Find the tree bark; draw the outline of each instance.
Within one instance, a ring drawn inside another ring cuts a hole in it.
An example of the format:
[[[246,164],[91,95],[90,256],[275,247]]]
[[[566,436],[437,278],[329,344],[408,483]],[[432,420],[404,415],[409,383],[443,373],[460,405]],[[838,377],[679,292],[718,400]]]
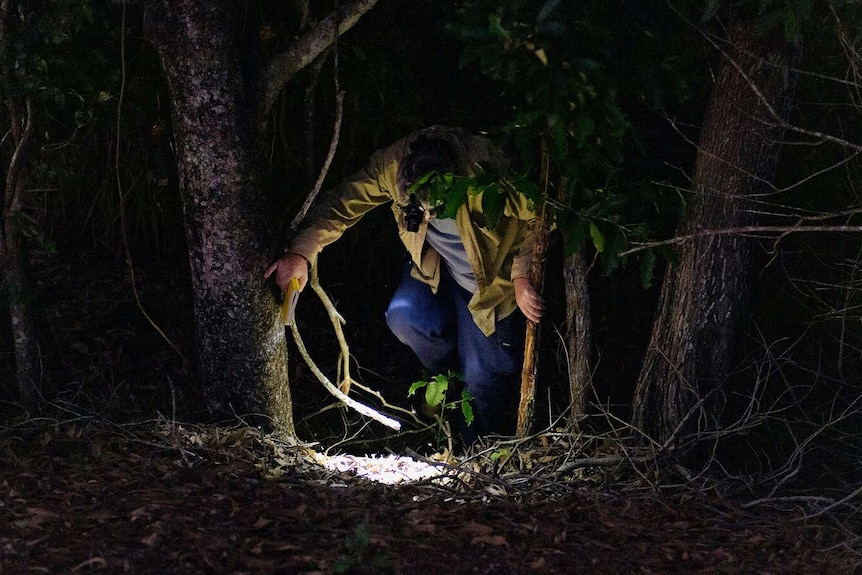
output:
[[[708,424],[718,414],[720,391],[733,366],[733,344],[750,295],[751,241],[741,236],[698,236],[681,245],[678,265],[669,269],[663,282],[658,311],[634,396],[634,424],[662,442],[679,433],[693,431],[696,425]],[[788,70],[790,50],[779,35],[759,35],[753,21],[736,21],[732,24],[704,123],[695,168],[688,211],[678,231],[680,235],[696,234],[703,230],[752,225],[758,220],[749,198],[773,180],[780,151],[782,131],[768,109],[781,110],[792,87]]]
[[[570,395],[569,426],[573,429],[577,428],[579,421],[584,417],[586,409],[585,394],[590,385],[592,373],[591,350],[592,341],[591,304],[586,280],[588,268],[583,247],[565,258],[563,269],[566,299],[568,368]]]
[[[535,395],[537,382],[541,333],[539,325],[528,319],[526,325],[524,360],[522,370],[519,402],[517,416],[516,434],[519,439],[531,434],[534,421]],[[536,237],[529,274],[529,281],[539,294],[543,291],[545,256],[550,230],[550,214],[546,200],[541,206],[535,222]],[[541,158],[540,185],[543,190],[543,198],[548,199],[550,171],[550,160],[547,135],[541,137]]]
[[[38,407],[43,383],[43,373],[39,341],[34,309],[35,291],[27,271],[24,238],[21,226],[21,202],[28,178],[28,141],[33,130],[31,112],[26,120],[28,124],[22,138],[16,142],[16,147],[7,176],[5,197],[12,200],[7,202],[3,211],[4,228],[0,245],[0,270],[8,299],[15,359],[17,388],[21,404],[28,410],[32,411]],[[11,113],[12,121],[18,122],[17,114]]]
[[[146,4],[145,33],[157,49],[169,87],[186,234],[192,273],[197,361],[210,410],[215,414],[234,415],[262,414],[276,430],[292,435],[294,431],[288,379],[284,326],[279,323],[276,300],[262,278],[275,243],[275,223],[263,189],[264,159],[258,144],[255,90],[257,79],[242,60],[243,46],[232,23],[231,4],[206,0],[154,0]]]
[[[9,122],[12,150],[4,176],[4,188],[0,207],[3,223],[0,233],[0,282],[5,289],[8,299],[14,351],[18,394],[22,405],[31,411],[38,407],[43,383],[43,372],[34,305],[35,292],[26,265],[25,241],[21,226],[25,192],[30,174],[31,143],[35,125],[35,111],[31,97],[19,98],[6,93],[3,100]],[[10,2],[2,0],[0,4],[0,44],[6,44],[8,40]],[[0,77],[4,86],[12,80],[9,62],[4,60],[0,65]]]

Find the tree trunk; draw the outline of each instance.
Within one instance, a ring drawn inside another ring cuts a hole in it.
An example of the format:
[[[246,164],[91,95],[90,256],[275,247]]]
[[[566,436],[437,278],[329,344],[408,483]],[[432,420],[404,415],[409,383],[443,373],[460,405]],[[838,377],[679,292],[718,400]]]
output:
[[[27,409],[31,411],[38,407],[43,381],[43,374],[41,356],[33,305],[35,294],[27,269],[20,214],[19,208],[13,208],[4,212],[4,228],[0,248],[0,270],[2,270],[2,279],[8,298],[15,358],[17,387],[21,404]],[[6,189],[6,195],[21,197],[27,178],[25,177],[27,168],[23,167],[11,189]]]
[[[42,364],[33,304],[35,294],[29,275],[26,271],[26,262],[19,216],[13,212],[5,214],[5,236],[1,246],[3,250],[2,263],[3,279],[8,299],[15,355],[16,377],[20,401],[26,409],[32,411],[38,407],[43,381]]]
[[[256,78],[249,63],[243,60],[244,48],[231,18],[232,4],[205,0],[154,0],[146,4],[145,23],[148,37],[158,50],[170,92],[179,177],[193,285],[197,361],[211,412],[236,415],[260,414],[269,419],[276,430],[293,435],[293,422],[287,371],[287,356],[283,324],[278,323],[276,300],[262,278],[274,245],[275,224],[263,184],[263,156],[258,146],[255,92]]]
[[[591,305],[586,280],[587,268],[584,251],[582,247],[564,259],[564,276],[566,300],[568,367],[570,394],[570,409],[569,426],[574,429],[585,414],[585,395],[591,381],[591,346],[592,342],[591,325]]]
[[[690,431],[717,416],[721,388],[733,366],[733,346],[740,318],[745,310],[750,291],[751,241],[741,236],[718,235],[697,237],[681,246],[678,265],[668,270],[662,286],[657,317],[636,388],[634,402],[634,424],[661,442],[677,433]],[[732,26],[704,122],[687,214],[679,229],[680,235],[696,234],[700,231],[756,224],[756,207],[749,198],[774,179],[782,134],[769,110],[781,110],[791,86],[788,70],[788,51],[781,37],[758,35],[754,22],[735,21]]]
[[[35,295],[30,277],[27,271],[24,236],[21,228],[24,196],[30,173],[31,140],[34,132],[35,112],[31,97],[22,97],[4,90],[3,98],[9,123],[9,131],[12,149],[4,176],[4,187],[0,205],[0,213],[3,222],[0,228],[0,283],[5,289],[8,300],[15,360],[17,389],[20,401],[25,408],[32,411],[38,407],[43,381],[42,363],[33,303]],[[8,0],[1,0],[0,5],[0,46],[9,43],[8,27],[19,20],[9,16],[13,8]],[[5,59],[0,64],[0,85],[5,87],[13,83],[10,61]],[[3,56],[11,58],[5,51],[1,51]]]

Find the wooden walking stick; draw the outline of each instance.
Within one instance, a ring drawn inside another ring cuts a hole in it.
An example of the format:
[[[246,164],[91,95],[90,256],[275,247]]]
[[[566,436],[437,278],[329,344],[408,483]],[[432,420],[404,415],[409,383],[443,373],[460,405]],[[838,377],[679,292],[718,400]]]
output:
[[[535,393],[539,359],[540,339],[539,325],[527,319],[524,362],[522,372],[516,436],[522,438],[530,434],[532,427],[535,402]],[[541,161],[540,182],[543,198],[535,224],[536,237],[529,275],[530,284],[541,293],[543,284],[545,252],[547,246],[550,227],[550,217],[548,210],[549,158],[547,136],[543,134],[541,141]]]

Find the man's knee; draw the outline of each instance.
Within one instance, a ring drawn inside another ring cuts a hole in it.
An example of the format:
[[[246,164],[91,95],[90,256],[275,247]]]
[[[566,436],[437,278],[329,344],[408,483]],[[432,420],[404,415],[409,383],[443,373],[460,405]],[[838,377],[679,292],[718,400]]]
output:
[[[385,319],[390,330],[401,342],[409,345],[417,333],[417,317],[411,305],[405,300],[393,300],[385,313]]]

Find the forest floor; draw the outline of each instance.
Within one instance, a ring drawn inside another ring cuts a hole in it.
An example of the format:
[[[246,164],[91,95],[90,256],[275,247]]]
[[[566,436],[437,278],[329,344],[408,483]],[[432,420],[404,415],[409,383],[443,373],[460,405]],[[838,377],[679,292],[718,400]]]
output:
[[[409,484],[386,485],[359,478],[353,473],[330,470],[313,462],[307,446],[284,444],[248,428],[186,427],[165,423],[125,426],[79,422],[35,427],[29,423],[0,437],[0,573],[133,573],[137,574],[194,573],[296,573],[671,574],[852,574],[860,557],[849,547],[848,535],[827,517],[805,518],[802,510],[748,509],[715,494],[684,489],[625,491],[606,480],[602,486],[592,481],[542,472],[551,469],[540,456],[530,473],[455,472]]]
[[[380,456],[368,459],[337,453],[325,442],[305,444],[273,438],[254,428],[205,422],[191,410],[201,402],[188,366],[143,319],[135,303],[122,262],[66,261],[40,269],[44,318],[51,328],[45,346],[53,383],[51,407],[40,415],[10,413],[0,424],[0,575],[45,573],[224,574],[304,573],[659,574],[846,574],[859,572],[861,528],[853,503],[819,514],[810,497],[748,505],[759,494],[725,487],[707,476],[687,474],[677,463],[620,451],[618,445],[551,432],[521,443],[501,442],[477,446],[470,456],[445,463],[387,443],[378,444]],[[187,286],[175,273],[139,270],[135,282],[151,317],[188,357],[191,316]],[[301,413],[318,409],[303,390],[303,374],[293,373],[295,408]],[[0,350],[0,381],[9,395],[9,354]],[[420,479],[409,483],[400,475],[419,469]],[[375,467],[390,471],[384,484],[383,474],[372,476]],[[387,448],[411,456],[399,460]]]

